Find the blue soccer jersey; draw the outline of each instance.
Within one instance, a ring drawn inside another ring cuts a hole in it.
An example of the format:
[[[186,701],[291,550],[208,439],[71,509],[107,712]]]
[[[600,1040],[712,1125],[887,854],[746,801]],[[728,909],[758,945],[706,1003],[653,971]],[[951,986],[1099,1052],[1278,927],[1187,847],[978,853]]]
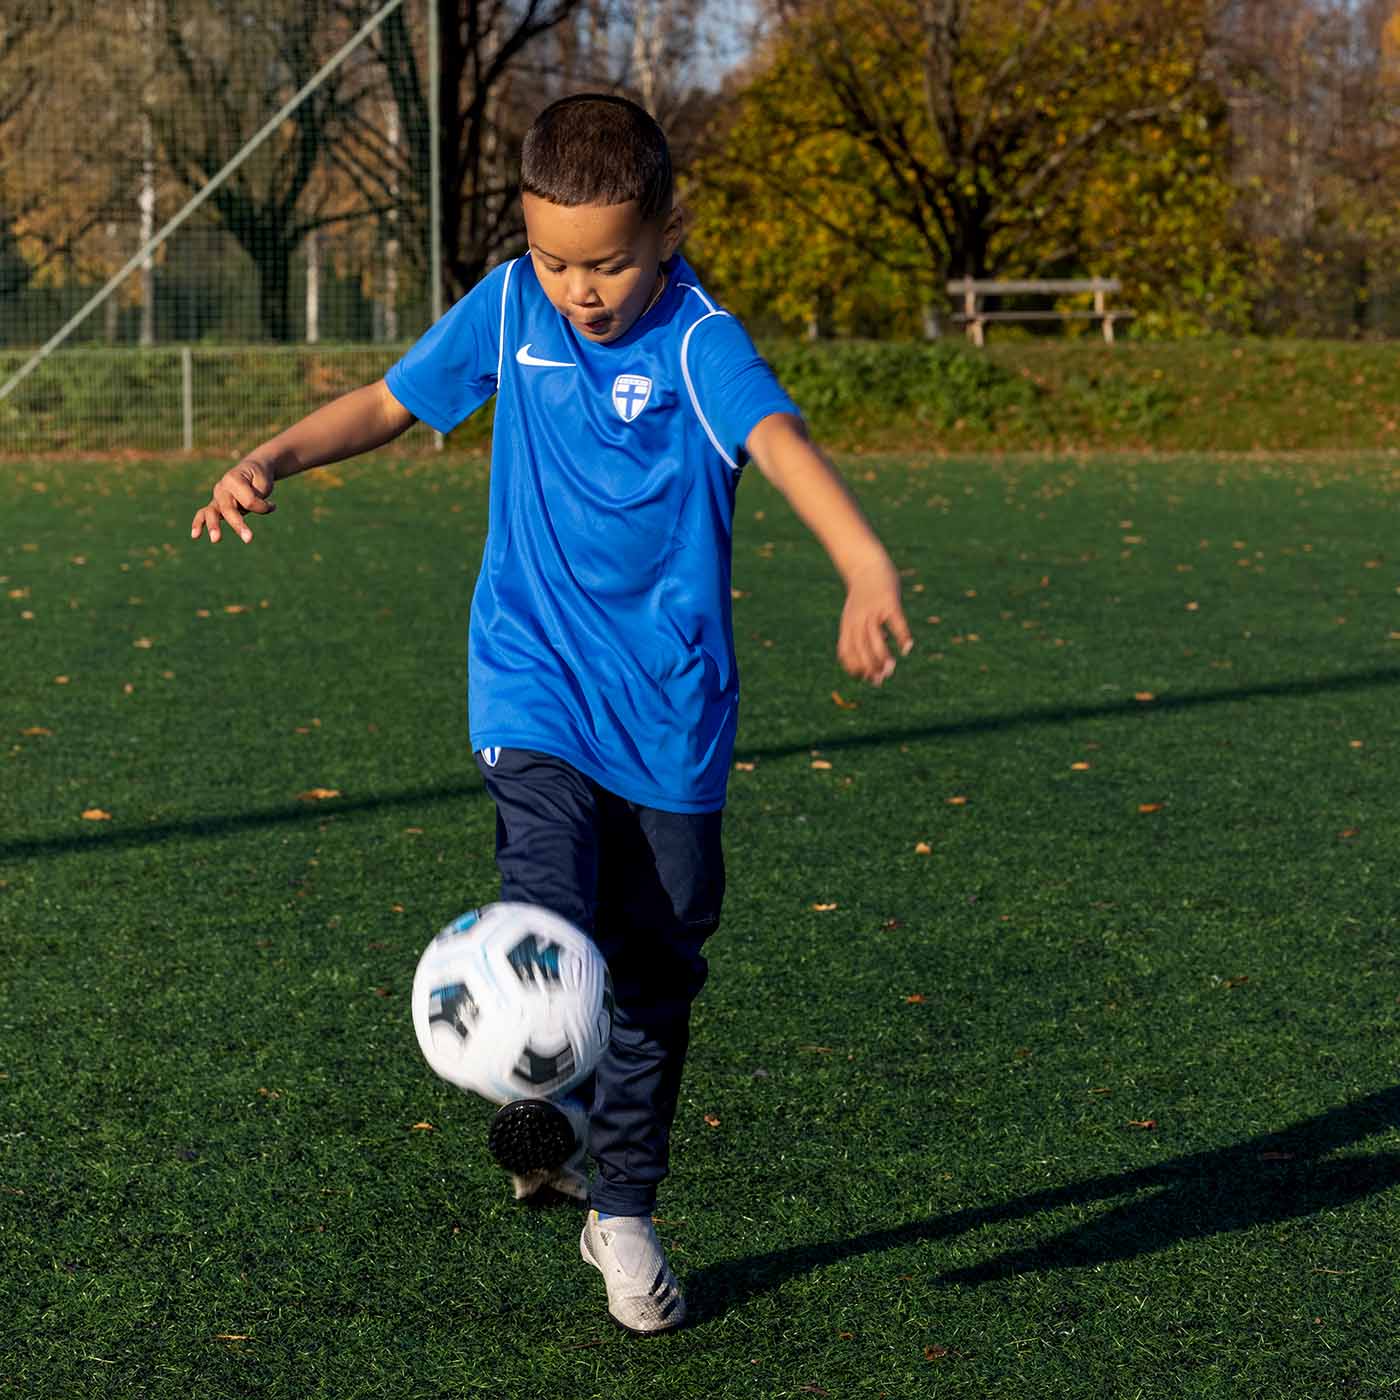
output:
[[[731,532],[734,497],[748,435],[764,416],[796,410],[738,322],[711,301],[683,258],[671,259],[662,298],[623,336],[605,345],[587,341],[554,309],[526,256],[496,269],[432,327],[386,377],[391,392],[414,416],[447,433],[495,393],[488,538],[472,606],[469,642],[469,715],[473,748],[530,748],[563,758],[611,792],[648,806],[679,812],[710,811],[723,806],[737,723],[738,685],[731,621]]]

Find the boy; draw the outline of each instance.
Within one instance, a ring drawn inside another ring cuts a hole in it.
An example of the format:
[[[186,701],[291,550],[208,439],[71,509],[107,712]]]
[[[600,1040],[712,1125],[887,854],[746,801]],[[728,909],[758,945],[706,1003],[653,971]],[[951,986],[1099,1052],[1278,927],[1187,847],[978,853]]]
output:
[[[491,1150],[515,1175],[518,1196],[549,1188],[590,1202],[580,1253],[604,1275],[611,1317],[634,1333],[666,1332],[684,1322],[685,1306],[650,1219],[668,1154],[692,1004],[707,975],[701,946],[717,925],[725,885],[719,827],[736,728],[738,695],[731,625],[730,552],[733,497],[742,466],[752,457],[823,544],[846,585],[837,656],[850,674],[880,685],[895,670],[885,629],[903,654],[912,647],[893,564],[834,470],[811,444],[796,410],[735,320],[714,305],[677,251],[683,233],[665,137],[645,111],[620,98],[584,94],[553,103],[534,122],[522,150],[522,200],[529,252],[489,273],[380,380],[327,405],[260,447],[222,477],[191,527],[217,543],[225,524],[248,542],[247,514],[268,514],[276,480],[386,444],[420,418],[446,433],[496,395],[488,534],[469,627],[470,733],[479,768],[496,806],[501,898],[551,907],[595,938],[611,969],[616,1005],[611,1043],[596,1073],[591,1105],[526,1101],[502,1109],[492,1127]],[[585,1144],[598,1169],[590,1192],[579,1168]]]

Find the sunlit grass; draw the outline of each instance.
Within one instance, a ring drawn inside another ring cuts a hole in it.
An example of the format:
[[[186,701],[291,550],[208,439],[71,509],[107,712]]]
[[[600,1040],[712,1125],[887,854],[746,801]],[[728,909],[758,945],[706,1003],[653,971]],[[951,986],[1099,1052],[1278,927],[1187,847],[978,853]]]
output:
[[[406,1008],[414,961],[437,925],[493,894],[492,813],[466,751],[465,614],[486,511],[479,461],[362,462],[286,485],[252,546],[189,544],[188,520],[217,466],[98,463],[19,466],[0,483],[0,570],[6,658],[0,688],[0,924],[5,948],[0,1092],[0,1388],[35,1396],[643,1396],[1266,1397],[1385,1393],[1400,1374],[1396,1212],[1400,1188],[1394,699],[1400,668],[1393,465],[1338,459],[858,459],[849,473],[901,565],[918,648],[881,692],[850,683],[832,659],[840,595],[827,561],[755,473],[740,489],[735,564],[744,712],[727,828],[730,891],[683,1093],[660,1228],[698,1319],[687,1333],[639,1347],[607,1326],[596,1276],[578,1261],[574,1214],[519,1212],[483,1149],[488,1109],[434,1081],[417,1055]]]

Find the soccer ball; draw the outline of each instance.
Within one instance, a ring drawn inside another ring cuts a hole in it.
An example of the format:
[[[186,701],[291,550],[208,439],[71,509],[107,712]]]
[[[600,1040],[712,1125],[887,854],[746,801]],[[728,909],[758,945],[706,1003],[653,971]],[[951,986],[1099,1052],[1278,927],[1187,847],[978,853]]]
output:
[[[611,1033],[613,998],[608,969],[594,943],[571,923],[548,910],[526,903],[498,902],[467,913],[449,923],[426,948],[417,966],[412,989],[412,1015],[419,1046],[431,1069],[444,1080],[499,1104],[562,1094],[584,1081],[597,1065]]]

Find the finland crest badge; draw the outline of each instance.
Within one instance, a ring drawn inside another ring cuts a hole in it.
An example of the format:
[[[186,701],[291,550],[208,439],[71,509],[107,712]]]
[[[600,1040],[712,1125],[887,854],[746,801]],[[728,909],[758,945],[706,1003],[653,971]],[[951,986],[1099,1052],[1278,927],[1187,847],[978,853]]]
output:
[[[653,388],[652,380],[644,376],[632,374],[622,374],[615,379],[612,391],[612,401],[620,417],[626,422],[631,422],[643,411],[649,400]]]

